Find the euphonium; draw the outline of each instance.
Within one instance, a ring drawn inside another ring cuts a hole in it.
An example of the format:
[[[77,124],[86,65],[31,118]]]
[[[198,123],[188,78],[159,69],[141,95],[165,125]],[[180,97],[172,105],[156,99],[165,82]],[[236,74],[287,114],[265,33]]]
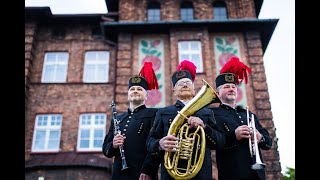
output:
[[[164,165],[169,174],[174,178],[178,180],[183,179],[191,179],[198,173],[202,166],[204,158],[206,145],[204,129],[199,125],[194,132],[189,134],[189,128],[187,123],[187,119],[197,111],[202,108],[211,103],[216,102],[221,102],[213,88],[203,79],[203,86],[193,99],[178,113],[172,122],[168,131],[168,135],[176,135],[179,139],[178,146],[178,150],[174,152],[165,152],[164,159]],[[181,168],[181,164],[186,165]],[[180,160],[183,163],[179,163]]]

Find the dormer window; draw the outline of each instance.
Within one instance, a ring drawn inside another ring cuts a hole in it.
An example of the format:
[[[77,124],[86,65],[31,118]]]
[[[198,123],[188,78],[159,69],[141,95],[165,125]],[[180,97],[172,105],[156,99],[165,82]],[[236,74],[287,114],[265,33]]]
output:
[[[215,1],[213,4],[213,18],[216,19],[225,20],[223,19],[228,19],[227,12],[226,4],[224,2],[220,1]]]
[[[193,6],[191,2],[183,2],[181,5],[180,13],[181,19],[182,20],[193,20],[194,18],[194,13]]]
[[[160,18],[160,4],[156,2],[152,2],[148,4],[147,11],[147,20],[150,21],[158,21],[162,20]]]

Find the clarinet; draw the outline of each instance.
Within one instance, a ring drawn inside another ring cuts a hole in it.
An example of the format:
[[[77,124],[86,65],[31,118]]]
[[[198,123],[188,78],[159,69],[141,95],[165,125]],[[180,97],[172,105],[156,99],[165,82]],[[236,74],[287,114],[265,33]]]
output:
[[[118,134],[122,134],[121,133],[119,126],[119,120],[118,122],[117,118],[116,106],[113,100],[111,106],[112,107],[112,111],[114,126],[114,135]],[[123,145],[120,145],[119,148],[120,149],[120,153],[122,161],[122,169],[120,170],[124,170],[128,168],[126,161],[124,152]]]

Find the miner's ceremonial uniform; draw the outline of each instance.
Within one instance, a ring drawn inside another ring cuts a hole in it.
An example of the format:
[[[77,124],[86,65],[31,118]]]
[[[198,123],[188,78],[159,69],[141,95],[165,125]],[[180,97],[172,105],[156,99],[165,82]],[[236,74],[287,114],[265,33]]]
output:
[[[216,130],[217,128],[216,123],[213,118],[213,114],[211,110],[207,108],[203,108],[198,111],[192,115],[200,118],[204,122],[205,126],[204,130],[206,138],[206,146],[203,164],[201,169],[193,179],[206,180],[212,180],[212,167],[211,150],[216,149],[222,148],[225,140],[223,134]],[[179,99],[175,104],[167,107],[161,108],[157,112],[153,128],[150,133],[150,136],[147,143],[148,151],[155,152],[159,154],[161,158],[161,179],[166,180],[173,179],[167,172],[164,166],[164,151],[159,149],[159,140],[163,137],[167,135],[170,125],[177,114],[177,111],[181,111],[181,109],[185,106]],[[188,130],[192,132],[192,128]]]
[[[157,109],[155,108],[148,108],[144,105],[137,107],[132,113],[129,108],[128,111],[118,116],[117,119],[120,121],[119,126],[122,133],[126,138],[123,147],[126,160],[127,164],[129,168],[128,171],[121,172],[122,164],[119,148],[115,149],[112,146],[113,136],[114,138],[113,130],[114,126],[113,121],[110,127],[109,132],[104,141],[103,146],[103,152],[108,158],[115,157],[114,162],[112,174],[112,179],[120,179],[122,180],[127,179],[129,180],[136,179],[132,177],[136,177],[138,179],[141,172],[150,175],[156,175],[159,165],[156,153],[154,154],[148,153],[146,147],[146,140],[152,126]]]
[[[144,62],[144,64],[138,75],[135,75],[130,78],[128,84],[128,95],[129,107],[127,112],[121,114],[111,121],[112,122],[108,133],[105,137],[102,149],[104,155],[109,158],[114,158],[112,173],[112,180],[137,180],[140,178],[148,178],[149,175],[153,180],[157,180],[157,174],[160,162],[158,155],[154,153],[154,154],[148,152],[146,146],[146,141],[153,124],[155,115],[157,110],[156,108],[147,108],[145,105],[148,95],[148,90],[158,89],[159,88],[156,76],[152,66],[152,62]],[[125,158],[128,169],[122,170],[123,165],[121,156]],[[121,132],[121,135],[114,134],[115,124],[115,120],[117,125],[116,125],[118,133]],[[123,153],[120,153],[120,148],[113,148],[122,146]],[[114,108],[113,110],[113,118],[115,115]],[[152,98],[152,96],[148,97]]]
[[[217,150],[216,155],[218,171],[218,176],[219,180],[232,180],[249,179],[246,177],[252,177],[252,179],[259,179],[258,176],[262,179],[265,179],[265,169],[255,171],[251,169],[251,165],[255,164],[255,156],[251,158],[249,147],[249,143],[248,139],[236,140],[235,129],[239,126],[243,125],[247,125],[247,110],[240,106],[237,106],[235,109],[225,104],[221,104],[218,108],[210,108],[213,110],[215,119],[220,129],[222,129],[226,137],[226,142],[223,150]],[[262,159],[260,148],[264,150],[270,149],[272,145],[272,140],[267,130],[260,125],[259,120],[255,114],[254,115],[255,125],[257,129],[263,137],[261,141],[258,142],[260,158]],[[253,112],[249,112],[249,116],[250,118]]]

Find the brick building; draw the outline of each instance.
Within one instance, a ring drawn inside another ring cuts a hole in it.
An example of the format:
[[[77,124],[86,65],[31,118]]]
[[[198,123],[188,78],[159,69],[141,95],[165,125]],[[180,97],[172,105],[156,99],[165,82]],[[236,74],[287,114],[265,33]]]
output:
[[[171,76],[181,59],[190,59],[197,65],[196,90],[202,88],[202,78],[214,87],[214,79],[225,62],[231,55],[236,55],[252,69],[248,84],[240,86],[238,104],[246,105],[260,117],[261,124],[268,129],[274,140],[272,150],[264,151],[262,155],[267,165],[267,179],[282,179],[276,135],[272,114],[263,60],[263,55],[279,19],[257,19],[264,0],[188,0],[106,0],[108,14],[72,15],[53,15],[48,7],[25,7],[25,175],[26,179],[109,179],[113,160],[104,157],[101,151],[102,141],[110,126],[111,114],[111,101],[115,100],[118,113],[124,112],[128,108],[127,97],[127,83],[130,76],[138,73],[144,61],[152,61],[159,83],[159,90],[149,91],[147,105],[151,107],[161,107],[172,104],[176,101],[172,94]],[[214,161],[214,178],[218,178]],[[214,160],[215,151],[212,155]]]

